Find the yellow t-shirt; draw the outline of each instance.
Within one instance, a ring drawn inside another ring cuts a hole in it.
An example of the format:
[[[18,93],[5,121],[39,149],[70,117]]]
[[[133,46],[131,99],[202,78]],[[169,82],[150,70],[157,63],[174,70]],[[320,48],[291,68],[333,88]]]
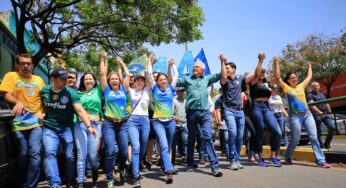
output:
[[[42,112],[41,94],[40,93],[45,84],[41,77],[33,75],[30,79],[26,79],[21,77],[17,72],[10,72],[5,75],[3,80],[0,86],[0,91],[12,93],[16,99],[23,103],[25,110],[30,114],[24,114],[22,118],[21,116],[13,120],[14,130],[24,130],[40,126],[36,121],[37,116],[35,115]],[[32,119],[35,118],[35,120]]]
[[[307,102],[306,99],[305,92],[304,88],[302,84],[297,85],[297,87],[295,88],[293,88],[286,84],[283,90],[284,93],[286,94],[289,106],[289,112],[293,113],[298,112],[303,112],[307,110],[308,108]]]

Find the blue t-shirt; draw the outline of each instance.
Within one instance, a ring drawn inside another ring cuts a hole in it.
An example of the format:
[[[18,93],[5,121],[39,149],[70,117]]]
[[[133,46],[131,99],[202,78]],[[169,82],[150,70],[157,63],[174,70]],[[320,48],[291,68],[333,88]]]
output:
[[[105,106],[105,115],[108,117],[113,118],[122,119],[127,117],[126,106],[126,101],[127,93],[123,87],[120,87],[120,88],[117,92],[113,91],[109,86],[104,90]]]
[[[167,85],[167,86],[166,90],[164,90],[160,89],[156,84],[152,90],[152,95],[154,104],[154,114],[153,118],[172,118],[173,116],[173,111],[172,107],[174,94],[175,90],[171,85]]]
[[[314,93],[316,92],[310,92],[307,97],[307,101],[310,102],[315,102],[326,99],[326,97],[320,92]],[[328,112],[326,103],[322,104],[319,104],[315,105],[319,110],[325,113],[327,113]],[[311,111],[315,114],[316,114],[318,113],[313,110]]]
[[[227,79],[226,83],[221,85],[223,92],[223,97],[224,107],[227,108],[240,108],[242,107],[241,90],[242,83],[246,80],[245,79],[242,75],[236,75],[234,80],[232,80],[229,76]]]

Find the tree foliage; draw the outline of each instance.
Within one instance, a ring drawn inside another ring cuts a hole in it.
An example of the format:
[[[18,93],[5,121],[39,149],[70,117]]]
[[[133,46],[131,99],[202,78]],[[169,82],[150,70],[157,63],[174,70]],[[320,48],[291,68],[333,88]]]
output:
[[[307,69],[304,61],[311,61],[313,70],[313,80],[323,84],[327,87],[327,97],[329,97],[332,84],[334,83],[339,76],[346,73],[346,49],[345,34],[340,37],[333,36],[329,37],[319,34],[312,34],[303,40],[299,41],[292,45],[287,45],[287,47],[283,50],[283,54],[281,60],[281,70],[283,76],[290,72],[294,72],[298,75],[301,80],[305,78]]]
[[[204,20],[204,15],[202,9],[198,5],[196,0],[49,0],[11,0],[16,20],[17,35],[18,47],[19,53],[27,53],[24,40],[24,28],[30,26],[33,32],[34,39],[40,44],[41,48],[33,57],[33,61],[36,65],[42,57],[48,54],[56,56],[80,46],[91,44],[96,44],[109,51],[113,55],[129,57],[132,51],[136,51],[142,47],[144,43],[148,43],[152,45],[159,45],[162,43],[182,43],[194,41],[203,38],[199,28],[202,24]],[[83,48],[88,50],[88,46]]]

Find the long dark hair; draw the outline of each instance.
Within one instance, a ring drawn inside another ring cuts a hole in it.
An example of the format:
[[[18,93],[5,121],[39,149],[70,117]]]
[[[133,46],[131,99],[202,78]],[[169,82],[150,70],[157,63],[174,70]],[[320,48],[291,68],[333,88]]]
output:
[[[167,78],[166,79],[168,78],[166,74],[161,72],[158,72],[158,74],[155,80],[157,82],[158,81],[160,76],[163,75]]]
[[[288,72],[283,80],[286,84],[290,86],[289,82],[288,81],[291,75],[293,74],[298,75],[294,72]]]
[[[98,83],[95,75],[91,72],[88,72],[84,73],[82,77],[80,78],[80,82],[79,89],[77,90],[81,91],[85,91],[86,90],[85,86],[84,81],[85,76],[89,74],[92,75],[93,78],[95,82],[94,88],[98,86]]]

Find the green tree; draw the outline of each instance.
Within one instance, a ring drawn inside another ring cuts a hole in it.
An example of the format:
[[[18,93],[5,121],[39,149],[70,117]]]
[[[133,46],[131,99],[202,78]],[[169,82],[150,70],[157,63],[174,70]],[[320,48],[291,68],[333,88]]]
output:
[[[33,61],[36,65],[42,57],[49,55],[58,56],[67,51],[91,43],[100,45],[105,49],[115,55],[127,57],[129,52],[142,48],[144,43],[148,43],[152,45],[159,45],[162,43],[170,43],[174,42],[179,43],[191,42],[202,38],[202,34],[199,27],[201,26],[204,20],[204,15],[202,9],[198,5],[197,0],[96,0],[11,0],[16,20],[17,35],[18,47],[19,53],[27,53],[24,40],[24,28],[29,26],[33,33],[33,40],[35,40],[41,45],[41,49],[33,55]]]
[[[326,95],[329,99],[332,85],[336,80],[339,76],[346,73],[346,44],[344,39],[346,34],[340,37],[333,36],[329,37],[319,34],[312,34],[305,39],[301,41],[299,41],[292,45],[288,45],[283,51],[283,53],[280,64],[283,77],[289,72],[295,72],[301,79],[305,78],[307,69],[305,65],[305,61],[311,61],[313,70],[313,81],[316,81],[325,85],[327,89]]]

